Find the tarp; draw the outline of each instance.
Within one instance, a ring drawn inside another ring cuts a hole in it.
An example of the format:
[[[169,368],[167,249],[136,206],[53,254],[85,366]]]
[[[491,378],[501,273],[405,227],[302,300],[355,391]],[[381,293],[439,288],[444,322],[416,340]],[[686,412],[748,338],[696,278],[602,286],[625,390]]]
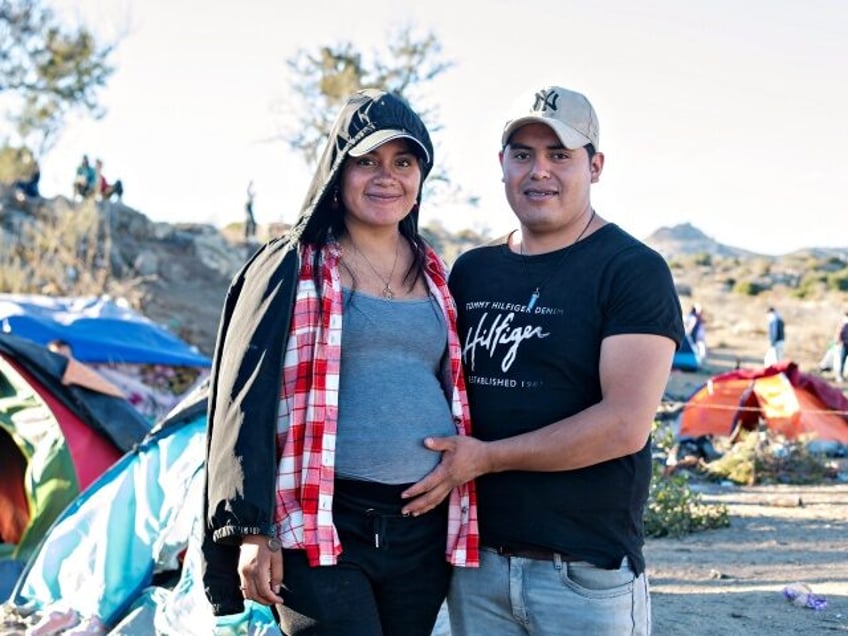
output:
[[[90,366],[124,394],[127,400],[152,423],[158,420],[178,404],[182,398],[203,381],[209,372],[211,360],[171,332],[132,309],[106,297],[51,297],[38,295],[0,294],[0,332],[15,335],[45,346],[53,340],[62,340],[69,345],[73,358]]]
[[[54,609],[73,614],[73,620],[96,622],[111,636],[226,635],[282,636],[269,608],[248,601],[242,614],[215,618],[205,597],[200,571],[206,418],[206,385],[188,397],[151,431],[149,435],[86,490],[62,513],[22,573],[10,598],[13,607],[35,608],[35,617],[48,615]]]
[[[694,392],[686,402],[678,418],[678,436],[682,438],[708,435],[729,436],[740,426],[753,431],[761,420],[765,422],[769,430],[794,440],[802,437],[848,444],[848,400],[840,390],[817,376],[802,373],[795,362],[786,361],[768,367],[755,369],[740,369],[714,376]]]
[[[207,367],[212,364],[209,358],[165,328],[130,308],[119,304],[106,297],[55,297],[19,294],[0,294],[0,331],[13,334],[45,345],[52,340],[63,339],[71,345],[74,357],[83,362],[112,363],[143,363]]]
[[[686,333],[678,349],[673,356],[672,368],[684,371],[694,371],[698,370],[703,362],[697,352],[697,348],[690,335]]]

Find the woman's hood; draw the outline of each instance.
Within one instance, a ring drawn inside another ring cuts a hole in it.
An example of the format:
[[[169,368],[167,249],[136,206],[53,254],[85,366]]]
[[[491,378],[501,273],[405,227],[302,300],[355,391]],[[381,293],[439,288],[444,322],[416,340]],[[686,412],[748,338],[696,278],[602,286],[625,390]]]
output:
[[[390,139],[401,137],[408,137],[419,151],[422,179],[422,184],[431,170],[433,163],[433,147],[426,127],[420,118],[400,96],[378,89],[363,89],[350,96],[343,107],[332,127],[294,228],[290,236],[297,240],[313,217],[332,213],[329,204],[344,161],[357,145],[365,142],[355,150],[358,155]],[[416,228],[418,207],[412,212]],[[419,189],[418,201],[420,205],[421,193]]]

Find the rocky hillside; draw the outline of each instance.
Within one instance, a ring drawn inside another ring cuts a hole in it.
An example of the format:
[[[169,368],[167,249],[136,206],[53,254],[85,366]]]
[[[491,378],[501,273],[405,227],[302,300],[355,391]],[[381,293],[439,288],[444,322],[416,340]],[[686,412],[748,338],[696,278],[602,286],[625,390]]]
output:
[[[106,295],[123,299],[150,318],[167,326],[208,355],[212,353],[219,315],[229,281],[253,248],[234,242],[212,225],[155,223],[139,212],[119,203],[96,202],[76,203],[59,196],[50,200],[16,201],[9,192],[0,192],[0,291],[57,295]]]
[[[219,229],[210,225],[155,223],[136,210],[116,202],[72,202],[63,197],[19,201],[0,184],[0,292],[39,293],[54,295],[81,295],[104,294],[124,299],[150,318],[168,326],[205,353],[212,354],[217,324],[229,280],[257,245],[243,243],[239,227]],[[765,348],[765,309],[771,305],[779,307],[787,322],[787,353],[807,368],[815,367],[843,312],[848,310],[848,250],[810,249],[779,257],[765,256],[716,242],[688,224],[659,229],[645,241],[665,256],[673,271],[684,310],[696,302],[703,306],[714,365],[756,364]],[[488,240],[469,231],[454,235],[437,226],[424,229],[424,233],[450,263],[463,250]],[[263,239],[286,228],[260,228],[259,236]]]
[[[685,223],[669,227],[661,227],[643,240],[669,260],[684,255],[706,254],[715,257],[747,259],[765,259],[777,261],[784,258],[802,255],[812,256],[817,259],[824,260],[830,258],[848,259],[848,246],[841,248],[809,248],[778,257],[759,254],[740,248],[720,243],[689,223]]]

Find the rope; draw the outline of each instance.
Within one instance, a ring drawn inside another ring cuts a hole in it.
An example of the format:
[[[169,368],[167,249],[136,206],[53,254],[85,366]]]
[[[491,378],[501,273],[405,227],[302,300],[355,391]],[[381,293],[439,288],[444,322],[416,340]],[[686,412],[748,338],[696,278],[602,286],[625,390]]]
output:
[[[683,410],[700,409],[708,410],[742,412],[757,412],[765,410],[761,407],[736,406],[709,404],[699,404],[683,403]],[[818,409],[799,409],[796,412],[804,414],[832,414],[844,417],[848,417],[848,411],[844,410]]]

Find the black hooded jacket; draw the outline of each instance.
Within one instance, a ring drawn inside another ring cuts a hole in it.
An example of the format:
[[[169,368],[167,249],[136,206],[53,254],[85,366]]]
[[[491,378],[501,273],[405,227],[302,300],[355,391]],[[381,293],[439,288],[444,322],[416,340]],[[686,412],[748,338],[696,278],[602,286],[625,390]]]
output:
[[[426,127],[404,100],[390,93],[368,88],[351,96],[337,117],[295,225],[285,237],[273,239],[259,249],[232,280],[222,311],[210,379],[204,507],[203,576],[205,591],[216,615],[239,613],[244,609],[237,568],[241,537],[253,534],[276,536],[274,517],[277,459],[275,439],[283,363],[300,266],[299,246],[333,223],[332,215],[339,213],[329,204],[339,179],[340,170],[351,149],[373,131],[398,130],[410,134],[427,153],[421,160],[422,182],[432,168],[433,149]],[[402,221],[417,230],[418,207]]]

